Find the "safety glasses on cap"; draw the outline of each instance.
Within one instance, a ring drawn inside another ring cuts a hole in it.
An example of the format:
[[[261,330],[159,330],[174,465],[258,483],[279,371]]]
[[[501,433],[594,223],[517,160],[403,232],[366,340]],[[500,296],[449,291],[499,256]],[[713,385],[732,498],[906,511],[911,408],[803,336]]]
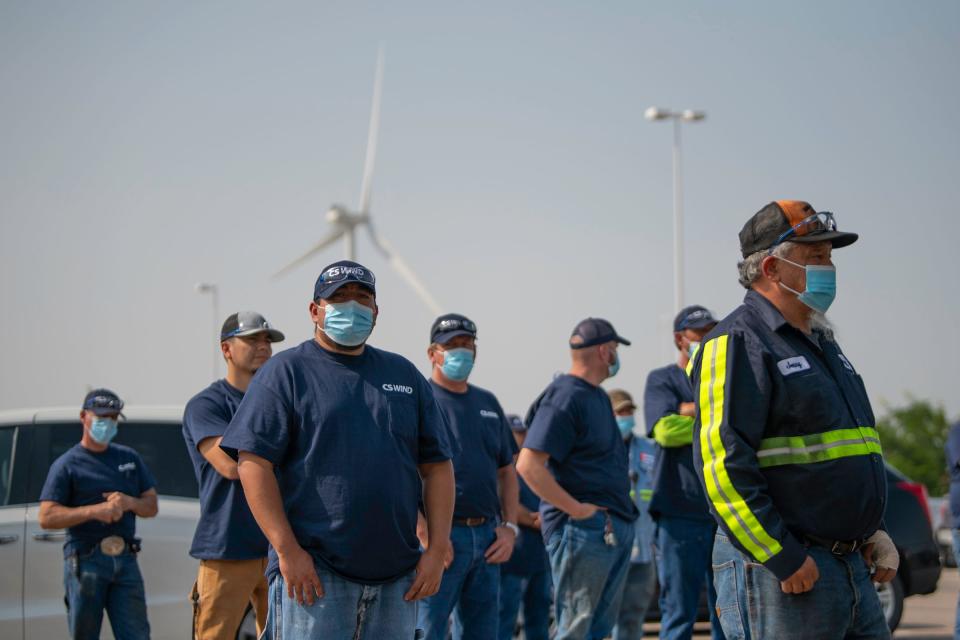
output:
[[[233,337],[252,331],[267,330],[273,329],[270,324],[261,314],[253,312],[241,312],[237,314],[237,321],[238,327],[222,335],[222,339]]]
[[[448,318],[440,321],[435,328],[434,333],[438,333],[459,330],[464,330],[473,333],[477,333],[477,328],[474,322],[467,319]]]
[[[124,405],[123,401],[114,396],[104,395],[97,395],[87,400],[84,407],[88,409],[101,410],[110,410],[118,412],[121,411]]]
[[[824,211],[816,213],[805,218],[780,235],[772,246],[776,246],[793,236],[804,236],[824,232],[837,231],[837,226],[836,221],[833,213]]]

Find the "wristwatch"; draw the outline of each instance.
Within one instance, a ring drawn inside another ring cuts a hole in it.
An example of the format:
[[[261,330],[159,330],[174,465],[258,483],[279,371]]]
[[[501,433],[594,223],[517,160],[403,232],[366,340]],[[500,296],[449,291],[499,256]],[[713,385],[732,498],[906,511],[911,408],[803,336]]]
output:
[[[500,525],[508,528],[512,530],[516,537],[519,537],[520,533],[520,529],[516,523],[506,521],[501,523]]]

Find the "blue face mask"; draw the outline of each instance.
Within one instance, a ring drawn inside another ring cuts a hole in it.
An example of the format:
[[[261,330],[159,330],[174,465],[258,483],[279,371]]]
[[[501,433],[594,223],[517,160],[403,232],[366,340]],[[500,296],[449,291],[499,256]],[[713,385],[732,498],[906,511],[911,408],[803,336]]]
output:
[[[90,434],[93,440],[99,444],[106,445],[116,436],[118,429],[118,424],[116,420],[105,417],[94,417],[91,424],[90,430]]]
[[[700,341],[690,341],[688,348],[688,357],[692,360],[700,347]]]
[[[449,379],[455,381],[463,381],[467,379],[471,372],[474,365],[475,356],[472,350],[464,348],[448,349],[443,352],[443,363],[441,367],[442,373]]]
[[[373,310],[353,300],[341,303],[326,303],[323,327],[324,333],[333,341],[339,345],[353,347],[363,344],[369,337],[373,329]]]
[[[806,275],[806,286],[804,292],[799,292],[779,282],[780,286],[797,295],[799,301],[811,308],[822,313],[826,312],[836,297],[836,267],[823,265],[803,265],[795,263],[785,258],[779,259],[804,270]]]
[[[613,377],[619,372],[620,368],[620,362],[619,357],[616,351],[614,351],[614,362],[608,366],[608,377]]]
[[[617,416],[616,421],[621,434],[624,439],[631,435],[636,422],[634,416]]]

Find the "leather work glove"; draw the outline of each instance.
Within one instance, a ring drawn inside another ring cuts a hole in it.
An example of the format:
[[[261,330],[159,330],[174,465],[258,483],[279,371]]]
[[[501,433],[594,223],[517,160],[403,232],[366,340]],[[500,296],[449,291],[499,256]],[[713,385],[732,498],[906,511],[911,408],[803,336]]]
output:
[[[891,581],[896,574],[899,564],[899,554],[890,536],[884,530],[878,530],[868,538],[862,552],[865,562],[876,570],[871,580],[877,583],[883,583]]]

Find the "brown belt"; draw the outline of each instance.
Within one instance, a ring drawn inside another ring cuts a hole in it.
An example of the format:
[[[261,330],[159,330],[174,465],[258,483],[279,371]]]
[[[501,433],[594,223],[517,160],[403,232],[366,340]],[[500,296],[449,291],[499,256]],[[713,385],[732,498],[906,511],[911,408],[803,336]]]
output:
[[[487,518],[483,517],[472,517],[468,518],[453,518],[453,524],[455,525],[471,527],[476,527],[481,525],[487,522]]]

